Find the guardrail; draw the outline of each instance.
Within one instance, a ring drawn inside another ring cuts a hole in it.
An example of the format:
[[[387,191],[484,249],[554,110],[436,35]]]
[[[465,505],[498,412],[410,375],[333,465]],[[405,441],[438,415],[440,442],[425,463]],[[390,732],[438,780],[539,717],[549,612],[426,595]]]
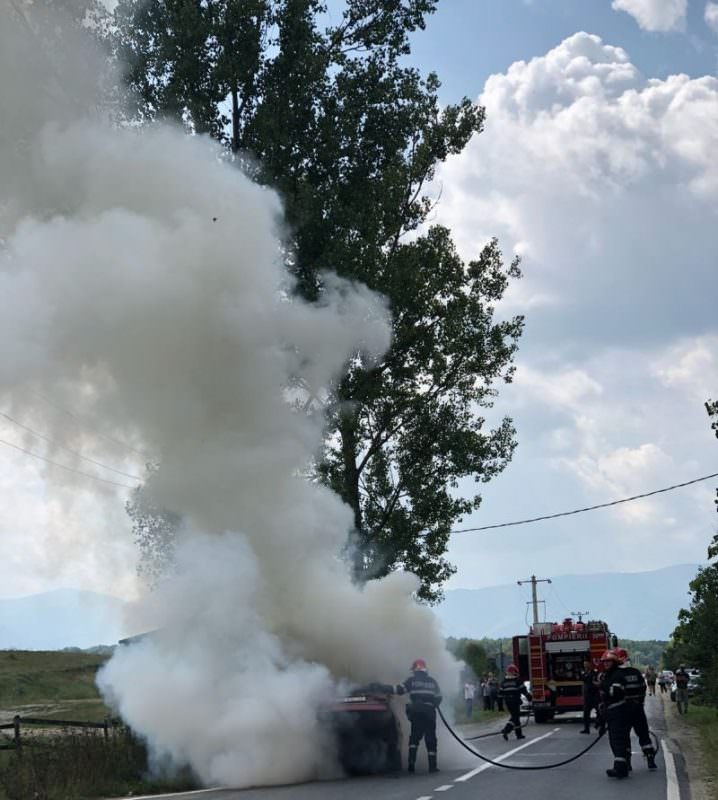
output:
[[[16,714],[12,723],[0,724],[0,731],[7,730],[13,730],[13,740],[6,743],[0,743],[0,750],[6,750],[10,749],[21,750],[24,745],[32,742],[23,741],[22,730],[23,725],[29,728],[39,725],[47,727],[92,729],[103,729],[104,738],[108,739],[111,731],[121,724],[118,720],[107,718],[101,722],[77,721],[28,717],[21,717]]]

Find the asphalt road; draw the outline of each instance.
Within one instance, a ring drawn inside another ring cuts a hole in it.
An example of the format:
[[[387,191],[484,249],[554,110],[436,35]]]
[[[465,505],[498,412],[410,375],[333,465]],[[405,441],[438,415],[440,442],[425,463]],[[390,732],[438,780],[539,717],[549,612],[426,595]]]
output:
[[[662,705],[657,697],[648,697],[647,712],[651,728],[662,742],[658,770],[648,772],[634,736],[634,771],[629,779],[619,781],[607,778],[604,770],[613,764],[606,736],[580,759],[563,767],[538,771],[521,771],[492,766],[467,753],[463,767],[444,767],[439,774],[429,775],[423,769],[415,774],[389,777],[371,777],[319,782],[288,786],[238,790],[208,790],[171,796],[179,800],[312,800],[440,800],[448,796],[456,800],[466,800],[529,796],[534,800],[553,800],[580,795],[581,800],[610,800],[617,798],[636,800],[689,800],[682,757],[672,752],[673,746],[665,737],[665,724]],[[578,734],[581,727],[577,718],[562,718],[551,724],[526,726],[526,740],[505,742],[500,736],[483,739],[475,743],[482,754],[512,766],[535,766],[562,761],[574,755],[591,743],[595,737]],[[456,762],[459,757],[455,749],[444,740],[445,760]]]

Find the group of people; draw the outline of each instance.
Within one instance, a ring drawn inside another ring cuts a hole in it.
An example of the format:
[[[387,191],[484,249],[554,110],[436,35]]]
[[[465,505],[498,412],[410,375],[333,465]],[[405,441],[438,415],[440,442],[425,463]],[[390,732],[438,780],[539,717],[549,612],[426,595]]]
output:
[[[607,730],[614,765],[606,771],[608,776],[617,779],[627,778],[632,769],[631,758],[631,731],[635,732],[649,769],[656,769],[656,749],[651,738],[644,705],[649,683],[641,672],[630,665],[629,656],[625,649],[617,647],[604,652],[600,659],[600,670],[590,659],[585,662],[582,676],[584,689],[583,728],[580,733],[590,733],[591,711],[596,710],[596,724],[602,734]],[[408,767],[409,772],[414,772],[419,744],[423,738],[426,744],[430,772],[438,771],[437,758],[436,711],[442,699],[438,683],[429,675],[425,661],[417,659],[412,666],[412,675],[396,688],[398,694],[408,693],[407,714],[411,724]],[[513,732],[518,740],[525,738],[522,728],[521,713],[522,696],[531,702],[532,696],[521,679],[517,666],[510,664],[501,683],[497,682],[497,699],[501,698],[510,716],[501,733],[506,741]],[[473,694],[465,687],[465,700],[473,702]]]
[[[472,680],[467,680],[464,685],[464,691],[465,711],[467,719],[471,720],[476,702],[480,700],[484,711],[490,711],[496,710],[504,712],[504,701],[501,692],[501,683],[495,676],[493,672],[488,672],[481,677],[478,687]]]

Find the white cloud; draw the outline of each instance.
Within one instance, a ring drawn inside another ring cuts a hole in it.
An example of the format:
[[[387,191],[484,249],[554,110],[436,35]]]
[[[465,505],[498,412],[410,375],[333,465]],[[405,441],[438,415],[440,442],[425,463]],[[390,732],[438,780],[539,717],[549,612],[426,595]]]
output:
[[[712,2],[707,2],[704,11],[704,19],[707,25],[718,35],[718,3]]]
[[[455,230],[458,243],[465,255],[472,255],[490,235],[498,235],[507,251],[519,245],[524,257],[525,279],[509,301],[531,307],[531,319],[562,348],[589,338],[621,343],[672,339],[676,332],[700,334],[715,324],[715,253],[718,248],[718,163],[713,154],[718,151],[718,78],[677,75],[661,80],[643,78],[622,49],[604,44],[599,37],[578,32],[542,57],[514,63],[506,73],[490,76],[480,98],[487,110],[486,131],[440,171],[443,190],[438,216]],[[549,298],[551,302],[531,303],[535,297]]]
[[[687,8],[687,0],[613,0],[612,6],[613,10],[624,11],[632,15],[642,29],[650,31],[661,31],[680,30],[684,28]]]
[[[677,343],[654,364],[654,372],[664,386],[683,389],[688,396],[697,402],[703,402],[712,397],[718,397],[718,335],[699,337]]]

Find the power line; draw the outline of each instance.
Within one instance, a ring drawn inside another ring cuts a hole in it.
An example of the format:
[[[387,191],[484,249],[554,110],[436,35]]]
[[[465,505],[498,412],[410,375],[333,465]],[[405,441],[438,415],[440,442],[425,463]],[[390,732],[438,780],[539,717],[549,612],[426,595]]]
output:
[[[583,508],[520,520],[471,528],[460,529],[451,531],[451,533],[461,533],[481,531],[526,524],[573,515],[609,507],[668,492],[717,477],[718,473],[708,475],[663,488],[629,497]]]
[[[143,479],[139,476],[127,473],[83,455],[61,444],[55,440],[40,433],[25,425],[4,412],[0,411],[0,416],[36,437],[41,439],[87,462],[122,476],[141,482]]]
[[[148,455],[126,443],[98,431],[97,427],[89,423],[73,412],[61,406],[39,392],[30,389],[31,393],[50,406],[74,419],[79,424],[92,428],[96,436],[116,445],[126,449],[147,460]]]
[[[127,489],[133,489],[136,487],[95,476],[75,469],[59,463],[7,441],[0,439],[0,443],[45,462],[51,465],[90,479],[115,486]]]

